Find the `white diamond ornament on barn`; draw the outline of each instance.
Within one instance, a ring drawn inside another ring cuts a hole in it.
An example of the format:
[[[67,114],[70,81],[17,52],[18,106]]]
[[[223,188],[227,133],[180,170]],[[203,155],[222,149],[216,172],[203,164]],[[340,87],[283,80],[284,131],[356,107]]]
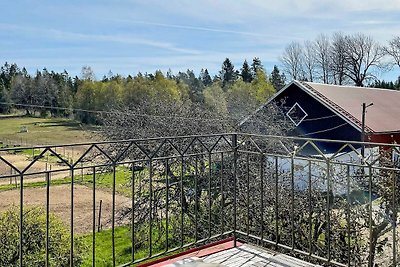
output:
[[[296,102],[289,110],[286,114],[286,116],[295,124],[296,128],[308,115],[302,107]]]

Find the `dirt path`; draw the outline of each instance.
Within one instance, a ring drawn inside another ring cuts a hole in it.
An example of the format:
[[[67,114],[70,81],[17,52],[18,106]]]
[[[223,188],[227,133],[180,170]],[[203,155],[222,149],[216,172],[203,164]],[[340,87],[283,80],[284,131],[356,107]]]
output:
[[[46,163],[46,161],[38,160],[30,167],[27,175],[24,176],[24,183],[45,181],[46,178],[44,174],[30,175],[29,173],[42,172],[49,170],[66,169],[66,165],[62,166],[55,163]],[[1,155],[2,157],[13,164],[17,169],[22,170],[32,162],[26,155],[5,154],[5,153]],[[56,179],[60,179],[71,176],[69,171],[55,171],[57,172],[52,172],[51,176],[52,180]],[[15,174],[15,171],[12,171],[10,166],[9,166],[2,161],[0,161],[0,175],[9,175],[11,172]],[[0,180],[0,185],[5,184],[10,184],[10,178],[5,178]],[[78,172],[80,175],[82,171],[79,170]]]
[[[80,185],[75,185],[74,190],[74,231],[77,233],[87,233],[92,231],[93,193],[93,189]],[[70,225],[71,201],[71,187],[67,185],[63,185],[59,186],[50,186],[50,212],[56,215],[63,220],[66,225]],[[99,210],[99,201],[102,200],[101,222],[103,229],[111,227],[112,209],[112,194],[101,190],[96,190],[96,229]],[[29,188],[24,190],[24,205],[35,205],[45,207],[46,199],[46,188]],[[19,206],[19,198],[20,200],[19,190],[10,190],[8,191],[0,192],[0,212],[5,210],[12,206],[12,205]],[[119,195],[116,195],[116,213],[131,206],[131,199],[127,197]],[[123,222],[116,222],[116,225],[121,225]]]

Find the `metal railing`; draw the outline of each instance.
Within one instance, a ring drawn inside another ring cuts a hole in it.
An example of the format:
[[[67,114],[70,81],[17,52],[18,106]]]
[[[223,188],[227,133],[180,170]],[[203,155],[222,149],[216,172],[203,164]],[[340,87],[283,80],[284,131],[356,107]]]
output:
[[[24,168],[9,153],[13,148],[0,149],[0,181],[16,180],[19,192],[17,201],[19,225],[16,256],[19,266],[28,266],[32,257],[26,247],[30,243],[25,218],[32,205],[44,207],[45,224],[43,256],[43,266],[57,265],[58,257],[66,257],[55,252],[52,226],[53,214],[68,225],[69,259],[62,264],[72,266],[83,265],[102,266],[105,252],[109,257],[109,265],[127,266],[203,244],[230,237],[288,253],[312,261],[322,262],[334,266],[396,266],[398,254],[397,208],[398,204],[399,170],[396,157],[400,150],[399,145],[389,144],[367,143],[228,133],[227,134],[157,138],[21,148],[21,152],[32,149],[40,153],[34,157],[27,156]],[[42,169],[41,159],[50,155],[58,164],[51,170]],[[70,159],[55,151],[75,151]],[[5,183],[0,185],[0,196],[9,189]],[[360,149],[363,144],[366,148],[366,157],[361,159]],[[104,210],[99,210],[98,200],[103,201]],[[85,249],[79,239],[87,240]],[[64,198],[55,194],[65,194]]]

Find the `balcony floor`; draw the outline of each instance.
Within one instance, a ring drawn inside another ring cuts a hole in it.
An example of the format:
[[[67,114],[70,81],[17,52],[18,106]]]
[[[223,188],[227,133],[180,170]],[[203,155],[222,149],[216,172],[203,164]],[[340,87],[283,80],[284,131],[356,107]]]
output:
[[[293,257],[271,251],[258,247],[247,244],[244,244],[238,247],[223,251],[204,257],[202,261],[209,263],[216,263],[220,264],[224,266],[234,267],[241,266],[259,266],[292,267],[313,267],[318,266],[298,259]]]
[[[274,267],[315,267],[319,266],[295,258],[284,254],[278,253],[248,244],[241,244],[240,246],[219,251],[212,254],[203,256],[199,255],[198,256],[188,255],[188,258],[184,258],[172,263],[165,265],[167,267],[216,267],[220,266],[233,267],[245,266],[248,267],[252,266],[259,267],[263,266]]]

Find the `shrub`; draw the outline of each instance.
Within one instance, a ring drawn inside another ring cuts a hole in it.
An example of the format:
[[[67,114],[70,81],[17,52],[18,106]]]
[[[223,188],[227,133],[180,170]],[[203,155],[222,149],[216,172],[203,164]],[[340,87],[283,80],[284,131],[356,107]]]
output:
[[[45,255],[46,243],[46,213],[42,208],[36,207],[24,208],[23,223],[23,245],[22,249],[24,266],[45,266],[46,254]],[[19,221],[20,219],[19,208],[13,207],[0,215],[0,266],[19,266],[19,246],[20,242],[19,229]],[[68,230],[61,220],[50,213],[49,234],[49,260],[50,266],[69,266],[70,260],[70,235]],[[77,238],[74,242],[74,266],[79,266],[82,262],[84,247],[84,243]]]

